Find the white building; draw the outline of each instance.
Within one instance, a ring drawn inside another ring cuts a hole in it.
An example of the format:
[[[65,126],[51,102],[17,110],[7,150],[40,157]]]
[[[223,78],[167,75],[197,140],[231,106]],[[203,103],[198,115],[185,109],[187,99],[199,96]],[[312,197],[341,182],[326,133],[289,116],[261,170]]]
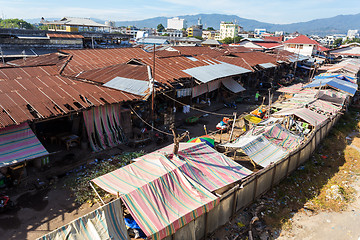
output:
[[[311,39],[304,35],[301,35],[295,38],[291,39],[290,39],[284,42],[283,41],[284,46],[284,50],[298,54],[307,56],[311,56],[316,53],[319,45],[316,41]]]
[[[254,32],[255,35],[260,36],[264,33],[266,33],[266,29],[255,29]]]
[[[347,37],[350,39],[358,38],[359,37],[359,33],[358,30],[348,30]]]
[[[178,17],[173,17],[175,18],[169,19],[167,21],[167,28],[170,29],[174,29],[178,30],[185,29],[187,28],[186,21],[185,19],[181,19]]]
[[[216,35],[215,38],[217,40],[222,40],[228,37],[233,38],[237,36],[238,36],[238,25],[231,22],[223,22],[223,20],[220,24],[220,31],[219,35]]]

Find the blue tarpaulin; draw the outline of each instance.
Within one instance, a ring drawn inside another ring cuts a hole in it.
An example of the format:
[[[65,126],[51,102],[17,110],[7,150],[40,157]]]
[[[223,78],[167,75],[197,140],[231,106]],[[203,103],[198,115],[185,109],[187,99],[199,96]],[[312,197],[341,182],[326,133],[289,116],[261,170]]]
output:
[[[353,96],[356,92],[358,87],[357,84],[335,78],[328,78],[324,79],[316,79],[312,82],[304,87],[304,88],[308,88],[325,86],[329,86],[341,91],[348,93],[348,94]]]

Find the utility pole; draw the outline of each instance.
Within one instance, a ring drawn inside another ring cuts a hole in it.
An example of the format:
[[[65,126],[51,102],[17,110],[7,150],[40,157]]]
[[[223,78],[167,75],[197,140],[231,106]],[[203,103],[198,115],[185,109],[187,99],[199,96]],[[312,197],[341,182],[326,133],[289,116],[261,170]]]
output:
[[[155,88],[154,83],[155,85],[155,49],[156,45],[154,43],[153,48],[153,62],[152,79],[152,84],[151,82],[152,90],[151,88],[152,92],[152,97],[151,110],[152,112],[151,111],[152,121],[152,132],[154,128],[155,115],[154,117],[154,102]]]

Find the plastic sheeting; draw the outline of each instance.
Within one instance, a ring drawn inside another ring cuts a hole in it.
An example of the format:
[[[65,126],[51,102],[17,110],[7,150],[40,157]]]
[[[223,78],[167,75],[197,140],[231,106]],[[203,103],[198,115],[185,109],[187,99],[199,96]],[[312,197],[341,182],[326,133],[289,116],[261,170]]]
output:
[[[83,115],[87,131],[91,147],[95,151],[99,151],[105,149],[109,147],[113,147],[119,144],[123,141],[123,133],[121,128],[120,119],[120,105],[107,105],[105,106],[95,107],[87,111],[83,111]]]
[[[310,124],[314,126],[316,126],[320,125],[328,119],[326,116],[322,115],[308,109],[304,108],[297,108],[299,109],[282,110],[273,114],[273,116],[283,116],[294,115],[302,119]]]
[[[0,167],[9,165],[43,156],[47,155],[49,154],[30,128],[27,122],[19,125],[7,127],[0,130]]]
[[[43,236],[38,240],[52,240],[77,239],[82,240],[109,239],[126,240],[130,239],[127,233],[127,229],[124,222],[122,208],[120,199],[117,199],[99,208],[94,211],[75,220],[66,225],[61,227],[54,231]]]
[[[147,236],[156,239],[160,239],[172,234],[180,228],[204,213],[209,211],[219,203],[219,199],[199,184],[184,175],[181,169],[187,165],[184,161],[176,160],[171,161],[161,154],[148,154],[136,162],[92,180],[96,184],[103,189],[113,194],[118,192],[133,217]]]
[[[247,90],[237,82],[234,80],[230,78],[222,80],[223,85],[228,89],[234,93],[238,93]]]

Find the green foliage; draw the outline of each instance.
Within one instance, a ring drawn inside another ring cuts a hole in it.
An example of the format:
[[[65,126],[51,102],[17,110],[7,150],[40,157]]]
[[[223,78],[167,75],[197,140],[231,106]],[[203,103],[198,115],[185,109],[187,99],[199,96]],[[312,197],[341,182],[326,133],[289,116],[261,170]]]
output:
[[[38,26],[38,29],[41,30],[48,30],[48,25],[42,25]]]
[[[194,36],[194,38],[201,40],[203,40],[203,38],[199,36]]]
[[[335,47],[339,47],[342,43],[342,38],[337,38],[339,39],[335,39],[333,45]]]
[[[223,43],[226,44],[236,43],[238,42],[243,38],[241,37],[237,37],[239,36],[235,37],[235,41],[234,42],[234,38],[228,37],[220,41]]]
[[[163,34],[161,35],[163,36],[171,36],[167,33]]]
[[[205,30],[210,31],[215,31],[215,30],[213,27],[209,27]]]
[[[4,20],[0,20],[0,28],[9,28],[26,29],[31,29],[35,28],[29,23],[21,19],[2,19]]]
[[[162,24],[158,24],[157,27],[157,32],[162,32],[166,29],[165,28]]]
[[[113,157],[112,159],[100,161],[84,169],[79,172],[75,172],[68,176],[65,182],[65,186],[71,190],[75,196],[76,202],[80,204],[88,202],[98,201],[98,198],[89,183],[93,179],[120,168],[129,164],[131,160],[139,157],[145,154],[141,151],[137,152],[126,153]],[[112,197],[101,189],[94,185],[94,186],[102,198]]]
[[[343,44],[356,43],[360,43],[360,38],[352,38],[354,39],[349,39],[345,40]]]

